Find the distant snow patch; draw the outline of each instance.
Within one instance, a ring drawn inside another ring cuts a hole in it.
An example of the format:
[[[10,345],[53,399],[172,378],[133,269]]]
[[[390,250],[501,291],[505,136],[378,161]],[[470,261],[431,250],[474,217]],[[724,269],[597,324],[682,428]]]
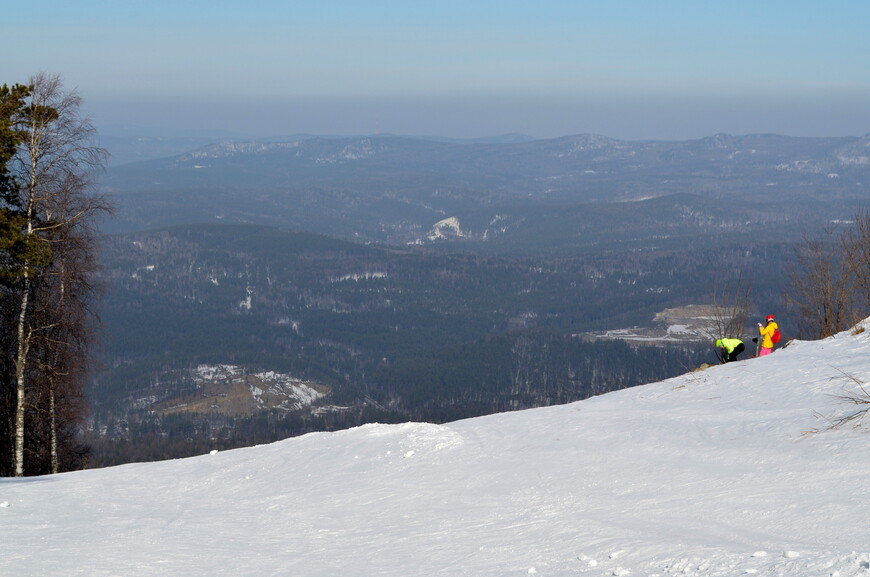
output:
[[[470,234],[462,230],[458,217],[450,217],[440,221],[435,224],[426,238],[431,241],[452,239],[459,238],[469,238]]]

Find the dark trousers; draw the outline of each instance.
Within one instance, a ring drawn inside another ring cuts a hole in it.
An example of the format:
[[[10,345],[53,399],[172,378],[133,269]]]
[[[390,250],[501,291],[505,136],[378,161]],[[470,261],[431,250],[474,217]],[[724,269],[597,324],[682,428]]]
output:
[[[745,349],[744,343],[740,343],[734,348],[732,352],[726,354],[725,362],[729,362],[736,361],[738,355],[742,353]]]

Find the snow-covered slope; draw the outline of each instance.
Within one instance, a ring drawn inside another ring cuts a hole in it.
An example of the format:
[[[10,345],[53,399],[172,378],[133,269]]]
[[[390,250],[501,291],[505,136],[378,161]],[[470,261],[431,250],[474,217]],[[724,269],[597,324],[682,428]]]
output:
[[[770,356],[738,362],[572,404],[467,420],[441,426],[428,424],[370,425],[335,433],[316,433],[268,445],[187,459],[0,482],[0,575],[127,576],[458,576],[697,575],[870,576],[870,433],[851,424],[832,431],[829,422],[861,407],[843,403],[840,394],[863,393],[859,384],[870,382],[870,331],[813,342],[796,342]]]

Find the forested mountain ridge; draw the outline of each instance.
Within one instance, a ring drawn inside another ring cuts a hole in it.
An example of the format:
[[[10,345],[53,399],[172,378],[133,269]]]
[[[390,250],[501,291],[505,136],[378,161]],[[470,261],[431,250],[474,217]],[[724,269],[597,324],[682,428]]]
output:
[[[424,247],[400,248],[356,243],[310,234],[252,225],[193,225],[109,237],[104,250],[106,296],[103,309],[105,368],[93,383],[94,431],[119,438],[158,435],[182,439],[177,455],[221,438],[229,446],[264,441],[310,430],[336,428],[373,420],[390,421],[413,419],[437,421],[568,401],[677,374],[715,357],[713,350],[687,343],[658,348],[577,337],[587,331],[648,324],[659,310],[709,298],[710,261],[716,260],[769,271],[768,258],[791,250],[786,244],[760,243],[595,251],[546,258],[438,252]],[[329,392],[312,406],[257,416],[231,416],[220,410],[166,412],[165,407],[216,397],[189,375],[201,365],[235,365],[249,373],[280,372]],[[774,299],[777,287],[760,281],[755,288],[760,299]]]
[[[580,135],[547,140],[467,144],[388,136],[357,138],[300,138],[255,142],[221,142],[173,157],[114,167],[107,176],[106,188],[119,199],[118,216],[107,229],[121,232],[194,222],[229,222],[266,224],[348,238],[393,244],[424,242],[435,224],[451,217],[473,230],[474,241],[503,239],[511,250],[521,243],[510,242],[513,232],[534,236],[547,231],[539,219],[521,218],[525,212],[546,217],[589,203],[633,201],[685,193],[698,196],[710,206],[773,213],[809,210],[821,219],[841,217],[845,208],[870,193],[870,138],[799,138],[774,135],[722,136],[679,142],[628,142],[592,135]]]

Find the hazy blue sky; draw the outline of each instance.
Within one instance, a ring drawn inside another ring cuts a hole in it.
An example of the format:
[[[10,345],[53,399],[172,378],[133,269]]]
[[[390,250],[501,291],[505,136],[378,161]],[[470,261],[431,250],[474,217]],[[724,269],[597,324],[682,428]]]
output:
[[[772,132],[802,137],[870,134],[870,6],[868,0],[729,0],[597,0],[435,0],[140,0],[42,0],[36,3],[14,2],[4,7],[4,46],[0,54],[0,83],[25,82],[35,72],[61,73],[68,87],[77,87],[99,131],[107,134],[272,136],[296,133],[337,134],[386,133],[475,137],[517,132],[541,138],[592,132],[623,139],[677,139],[702,137],[721,132],[740,134]]]

